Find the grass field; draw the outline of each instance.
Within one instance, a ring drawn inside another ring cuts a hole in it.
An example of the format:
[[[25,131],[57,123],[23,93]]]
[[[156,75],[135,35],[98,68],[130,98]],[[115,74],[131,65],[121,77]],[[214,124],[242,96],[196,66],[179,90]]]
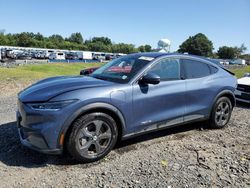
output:
[[[100,66],[103,64],[101,63],[56,63],[46,64],[26,65],[22,66],[13,68],[0,68],[0,81],[10,80],[23,81],[27,81],[36,80],[48,77],[66,75],[79,75],[80,70],[84,69],[84,68]]]
[[[44,64],[28,65],[12,68],[0,68],[0,81],[16,80],[17,81],[28,81],[37,80],[48,77],[64,75],[79,75],[80,70],[85,68],[92,67],[100,66],[103,64],[101,63],[54,63],[52,64]],[[243,76],[244,73],[249,72],[250,72],[250,66],[247,66],[242,68],[230,69],[230,71],[234,72],[238,78]]]
[[[246,67],[231,69],[229,70],[234,73],[235,73],[236,77],[239,78],[243,76],[245,72],[246,74],[247,72],[250,73],[250,66],[246,66]]]

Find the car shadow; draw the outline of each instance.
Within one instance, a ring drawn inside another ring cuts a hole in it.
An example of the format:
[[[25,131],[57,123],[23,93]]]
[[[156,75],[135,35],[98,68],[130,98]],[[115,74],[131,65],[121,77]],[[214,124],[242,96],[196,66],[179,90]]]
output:
[[[52,155],[48,155],[37,152],[29,149],[21,145],[17,131],[16,122],[11,122],[4,124],[0,125],[0,161],[8,166],[20,166],[28,168],[34,168],[41,167],[49,165],[72,165],[79,164],[78,162],[72,159],[67,155],[58,155],[60,156]],[[197,129],[201,129],[205,123],[194,123],[192,124],[187,124],[183,126],[179,126],[155,132],[150,133],[132,138],[124,141],[120,141],[113,150],[116,154],[122,154],[130,151],[136,149],[135,144],[147,141],[153,139],[162,137],[166,137],[167,140],[172,135],[174,135],[174,139],[181,139],[184,135],[178,133],[182,133]],[[112,160],[112,154],[110,158],[108,155],[108,157],[96,162],[87,164],[82,164],[81,168],[87,168],[90,166],[96,165],[106,160]]]

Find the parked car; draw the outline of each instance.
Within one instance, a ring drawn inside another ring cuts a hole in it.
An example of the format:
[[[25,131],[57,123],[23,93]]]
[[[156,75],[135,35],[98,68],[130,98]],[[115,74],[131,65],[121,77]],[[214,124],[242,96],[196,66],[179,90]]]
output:
[[[93,60],[97,60],[102,62],[103,61],[106,59],[105,55],[106,57],[105,53],[93,53],[92,58]]]
[[[31,60],[32,58],[32,54],[27,52],[24,52],[16,55],[16,59],[27,60]]]
[[[54,53],[50,53],[49,58],[49,59],[54,60],[52,59],[59,60],[65,60],[65,53],[61,52],[52,52]]]
[[[235,92],[235,96],[237,101],[245,102],[246,103],[250,103],[250,73],[245,73],[243,77],[238,79],[238,83],[237,88]]]
[[[71,60],[75,60],[79,59],[77,53],[74,52],[70,52],[65,54],[65,59]]]
[[[108,61],[112,60],[116,58],[115,55],[111,54],[106,54],[105,56],[105,60]]]
[[[7,49],[6,52],[6,58],[12,59],[16,59],[18,54],[23,53],[23,51],[17,50]]]
[[[46,52],[44,51],[39,51],[35,53],[35,58],[38,59],[46,59],[47,57],[46,56]]]
[[[149,53],[139,53],[121,57],[109,62],[96,70],[90,76],[64,76],[44,79],[27,88],[18,94],[17,125],[21,143],[26,146],[44,153],[59,154],[66,150],[76,159],[82,162],[91,162],[101,159],[109,153],[119,139],[123,140],[144,133],[191,122],[207,120],[211,128],[222,128],[228,125],[235,102],[234,92],[236,87],[237,81],[235,77],[217,65],[205,59],[182,54]],[[130,71],[108,71],[122,64],[130,67]]]
[[[90,67],[92,68],[87,68],[80,71],[80,75],[87,75],[91,74],[100,67]]]

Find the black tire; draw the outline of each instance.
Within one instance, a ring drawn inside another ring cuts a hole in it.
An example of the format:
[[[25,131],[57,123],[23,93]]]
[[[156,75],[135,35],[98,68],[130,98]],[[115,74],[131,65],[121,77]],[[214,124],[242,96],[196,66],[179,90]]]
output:
[[[115,145],[118,137],[118,132],[116,123],[112,117],[104,113],[97,112],[93,113],[87,114],[80,117],[73,123],[72,128],[66,143],[67,149],[69,153],[72,157],[80,162],[87,163],[96,161],[106,156],[112,149]],[[98,130],[98,127],[102,127]]]
[[[219,129],[225,127],[228,123],[230,119],[231,115],[233,109],[232,104],[229,98],[227,97],[220,97],[215,103],[212,109],[212,110],[209,121],[209,126],[210,128]]]

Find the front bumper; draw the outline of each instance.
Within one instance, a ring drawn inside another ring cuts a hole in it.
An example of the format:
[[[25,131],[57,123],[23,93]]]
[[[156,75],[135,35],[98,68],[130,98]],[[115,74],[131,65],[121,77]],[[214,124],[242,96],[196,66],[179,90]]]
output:
[[[24,139],[20,136],[20,142],[21,140],[22,145],[23,145],[33,150],[35,150],[42,153],[47,154],[53,154],[57,155],[62,154],[62,150],[60,149],[56,149],[42,148],[42,146],[38,145],[40,144],[36,145],[32,144],[32,141],[25,139]],[[20,135],[20,129],[18,130],[19,134]]]
[[[62,149],[60,148],[50,148],[49,144],[47,142],[45,137],[41,134],[41,130],[38,130],[30,128],[25,127],[21,125],[21,121],[22,119],[21,115],[18,110],[16,115],[17,119],[17,125],[19,137],[22,144],[23,145],[33,150],[35,150],[42,153],[49,154],[60,154],[62,153]]]
[[[250,92],[248,93],[249,92],[244,92],[236,89],[235,92],[235,96],[237,101],[245,102],[246,103],[250,103]]]
[[[39,151],[43,153],[54,154],[61,154],[63,150],[64,135],[63,131],[64,127],[68,125],[68,121],[72,115],[78,107],[77,105],[70,105],[63,108],[57,111],[43,110],[39,110],[33,109],[28,105],[18,100],[18,110],[16,114],[18,131],[19,133],[20,140],[23,145],[35,150]]]

